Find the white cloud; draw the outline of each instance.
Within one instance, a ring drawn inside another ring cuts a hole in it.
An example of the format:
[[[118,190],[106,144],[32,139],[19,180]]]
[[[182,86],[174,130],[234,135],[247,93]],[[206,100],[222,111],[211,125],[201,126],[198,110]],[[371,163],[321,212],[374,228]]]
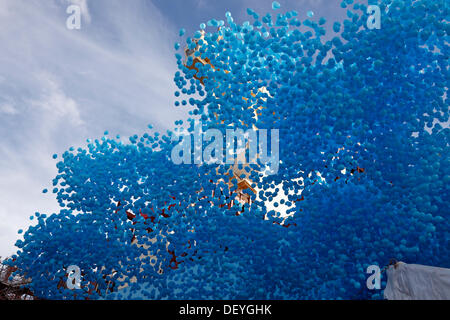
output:
[[[33,105],[43,109],[42,111],[54,115],[59,118],[65,118],[69,121],[78,126],[83,124],[78,106],[74,99],[67,96],[60,88],[50,74],[42,73],[36,76],[43,87],[43,92],[41,97],[39,100],[31,101],[31,105]]]
[[[18,112],[17,110],[12,104],[8,103],[3,103],[5,104],[0,104],[0,113],[2,113],[8,115],[14,115],[18,114]]]
[[[207,1],[205,0],[197,0],[196,2],[196,6],[199,8],[205,7],[207,5]]]
[[[174,120],[185,117],[185,112],[173,108],[175,86],[172,79],[176,68],[173,46],[177,32],[150,2],[142,0],[130,2],[113,0],[79,1],[83,13],[92,22],[78,30],[67,30],[66,25],[66,1],[59,0],[49,1],[32,0],[26,1],[0,0],[0,41],[3,45],[0,59],[0,256],[10,255],[16,250],[13,245],[18,237],[17,232],[19,228],[25,229],[31,223],[27,218],[36,211],[47,213],[57,212],[57,202],[52,194],[41,194],[43,188],[51,189],[51,181],[57,175],[56,162],[51,157],[53,153],[61,154],[71,146],[84,146],[86,138],[99,138],[105,129],[123,136],[144,132],[147,124],[151,123],[161,130],[172,127]]]

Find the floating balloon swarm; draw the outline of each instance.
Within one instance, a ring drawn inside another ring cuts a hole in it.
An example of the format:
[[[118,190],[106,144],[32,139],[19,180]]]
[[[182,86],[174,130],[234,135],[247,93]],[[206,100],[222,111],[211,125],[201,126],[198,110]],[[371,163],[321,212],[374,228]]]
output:
[[[312,12],[282,12],[275,1],[272,12],[262,16],[248,8],[249,21],[238,25],[227,12],[224,21],[212,19],[189,38],[180,30],[190,55],[186,58],[179,42],[175,45],[178,68],[174,80],[177,86],[175,107],[190,109],[191,119],[176,121],[174,130],[160,134],[150,127],[147,133],[131,136],[127,142],[106,133],[102,138],[88,142],[86,147],[65,151],[57,160],[58,173],[52,187],[61,208],[59,213],[48,215],[35,213],[37,224],[29,228],[17,242],[18,251],[9,262],[31,281],[29,287],[37,297],[49,299],[134,299],[133,292],[145,299],[382,299],[382,290],[368,290],[366,268],[370,265],[386,266],[390,259],[450,268],[450,180],[448,87],[449,83],[449,3],[445,0],[382,0],[374,3],[381,9],[381,29],[367,29],[367,5],[346,0],[340,6],[348,9],[346,21],[332,23],[333,34],[326,36],[324,18],[315,19]],[[244,167],[256,193],[246,190],[252,199],[247,204],[233,201],[238,179],[229,180],[232,165],[213,163],[174,165],[171,153],[181,133],[194,131],[194,120],[201,120],[202,129],[279,129],[279,168],[277,174],[267,175],[259,163]],[[80,266],[81,289],[70,290],[66,284],[69,265]]]

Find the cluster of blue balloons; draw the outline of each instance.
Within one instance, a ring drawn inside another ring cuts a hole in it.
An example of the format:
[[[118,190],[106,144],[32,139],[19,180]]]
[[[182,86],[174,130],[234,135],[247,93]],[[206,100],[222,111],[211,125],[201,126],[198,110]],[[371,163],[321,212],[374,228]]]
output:
[[[161,134],[152,131],[130,137],[127,143],[108,136],[88,143],[87,147],[65,152],[57,165],[59,172],[52,184],[62,211],[49,216],[36,213],[37,225],[29,228],[17,243],[18,252],[10,261],[20,273],[31,279],[30,288],[38,297],[53,299],[139,298],[150,299],[351,299],[382,298],[382,292],[368,290],[366,269],[370,265],[386,266],[392,258],[405,262],[450,267],[450,209],[449,106],[447,92],[449,84],[449,5],[447,0],[391,0],[369,1],[381,7],[381,29],[367,29],[367,6],[352,0],[344,0],[340,6],[347,9],[348,20],[333,23],[334,36],[325,37],[325,18],[314,21],[312,13],[301,15],[294,11],[279,13],[280,4],[273,3],[274,12],[261,16],[252,9],[247,10],[251,20],[238,25],[227,12],[225,21],[213,19],[186,41],[186,47],[194,53],[184,61],[184,52],[175,54],[179,69],[174,78],[177,88],[175,106],[190,108],[191,117],[187,122],[177,121],[174,130]],[[280,129],[280,162],[278,175],[265,175],[259,165],[245,167],[256,194],[246,190],[252,199],[250,203],[232,202],[238,181],[232,178],[232,166],[227,164],[174,165],[170,154],[181,132],[193,132],[195,119],[201,119],[203,129]],[[69,290],[65,284],[68,265],[78,265],[81,270],[81,290]]]

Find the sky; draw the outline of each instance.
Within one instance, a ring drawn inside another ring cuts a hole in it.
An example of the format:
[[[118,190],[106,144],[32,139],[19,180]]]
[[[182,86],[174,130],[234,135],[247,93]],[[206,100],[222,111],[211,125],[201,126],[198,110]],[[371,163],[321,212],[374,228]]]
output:
[[[126,137],[144,132],[149,123],[159,131],[174,127],[174,121],[187,117],[187,109],[173,107],[175,86],[173,82],[176,65],[174,43],[180,41],[178,30],[184,27],[190,35],[202,24],[212,18],[225,20],[225,12],[230,10],[236,22],[250,20],[245,10],[250,7],[262,15],[270,11],[272,0],[86,0],[0,0],[0,151],[0,256],[5,257],[15,253],[14,243],[20,238],[17,231],[31,225],[30,216],[37,212],[49,214],[59,212],[57,202],[53,193],[43,194],[42,189],[51,187],[52,179],[57,175],[56,160],[51,159],[53,154],[60,154],[72,147],[86,146],[86,139],[100,138],[105,130]],[[340,0],[281,0],[281,11],[298,10],[300,20],[307,19],[306,12],[311,10],[315,13],[313,19],[327,17],[329,30],[334,21],[343,21],[346,11],[339,6]],[[81,8],[81,29],[73,30],[66,28],[67,6],[75,4]]]

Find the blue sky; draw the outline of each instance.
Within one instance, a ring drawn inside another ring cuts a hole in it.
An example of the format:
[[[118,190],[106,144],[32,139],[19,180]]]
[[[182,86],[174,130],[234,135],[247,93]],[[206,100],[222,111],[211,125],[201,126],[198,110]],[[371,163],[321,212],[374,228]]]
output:
[[[0,129],[0,257],[14,254],[18,228],[26,229],[30,224],[28,217],[36,212],[49,213],[58,212],[57,203],[53,194],[42,194],[42,188],[51,188],[51,181],[57,173],[52,154],[60,154],[72,146],[84,146],[86,138],[99,138],[105,130],[125,137],[143,132],[150,123],[160,130],[171,128],[175,120],[186,117],[187,110],[173,107],[175,87],[172,80],[176,69],[173,45],[179,40],[178,30],[184,27],[191,34],[202,23],[212,18],[223,19],[226,11],[230,11],[237,22],[243,22],[248,19],[246,8],[251,8],[262,14],[271,11],[272,0],[128,0],[0,0]],[[306,11],[313,10],[314,18],[327,17],[329,30],[334,21],[343,21],[346,10],[339,7],[340,0],[281,0],[282,10],[298,10],[300,20],[306,19]],[[66,29],[66,8],[71,4],[78,4],[82,10],[81,30]]]

